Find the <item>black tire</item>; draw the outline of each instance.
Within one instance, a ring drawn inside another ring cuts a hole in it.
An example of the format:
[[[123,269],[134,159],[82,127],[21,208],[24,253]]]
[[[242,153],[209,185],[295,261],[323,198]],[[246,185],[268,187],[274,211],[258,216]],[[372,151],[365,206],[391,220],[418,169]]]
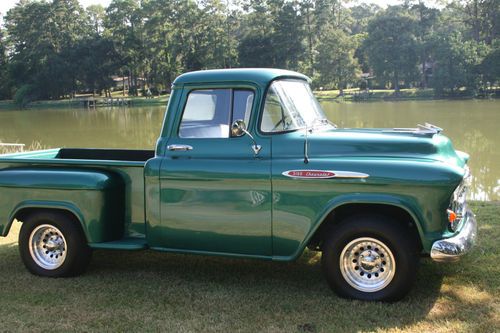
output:
[[[33,274],[48,277],[66,277],[79,275],[83,273],[88,265],[90,260],[92,251],[88,245],[78,220],[69,214],[61,211],[40,210],[31,214],[24,219],[19,236],[19,249],[22,261],[28,270]],[[50,244],[52,252],[39,251],[40,247],[32,247],[30,240],[33,233],[35,243],[38,238],[41,245],[42,243],[44,250],[48,244],[46,241],[49,237],[54,237],[54,241]],[[60,258],[65,258],[57,260],[55,264],[47,261],[51,253],[59,254]],[[44,263],[53,266],[49,267],[43,267]],[[50,232],[54,231],[54,236],[50,236]],[[38,237],[40,234],[48,236]],[[42,253],[48,253],[47,257]]]
[[[419,258],[417,243],[407,227],[403,224],[391,218],[379,215],[363,215],[349,216],[331,230],[322,247],[322,265],[328,284],[340,297],[370,301],[397,301],[404,297],[413,286],[416,276]],[[374,244],[381,244],[380,248],[372,249]],[[383,261],[391,255],[393,260]],[[375,283],[379,283],[378,287]]]

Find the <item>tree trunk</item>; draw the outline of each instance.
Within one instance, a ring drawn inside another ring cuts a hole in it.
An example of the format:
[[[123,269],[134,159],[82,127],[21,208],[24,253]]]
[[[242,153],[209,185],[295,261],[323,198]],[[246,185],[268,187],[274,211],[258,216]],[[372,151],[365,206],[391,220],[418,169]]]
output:
[[[308,32],[308,43],[309,55],[310,75],[313,76],[314,74],[314,68],[313,49],[313,44],[311,28],[310,16],[309,7],[306,7],[307,28]]]
[[[399,74],[397,70],[394,74],[394,88],[396,96],[398,94],[399,94],[400,87],[399,86]]]

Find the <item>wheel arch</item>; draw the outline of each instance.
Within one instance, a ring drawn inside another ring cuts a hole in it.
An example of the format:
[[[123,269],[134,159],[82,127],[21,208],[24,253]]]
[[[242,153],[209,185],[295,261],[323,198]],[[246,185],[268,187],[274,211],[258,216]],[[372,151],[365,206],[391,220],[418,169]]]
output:
[[[412,202],[411,198],[404,198],[399,196],[386,194],[384,195],[378,194],[351,194],[334,198],[325,207],[315,220],[310,230],[294,254],[289,257],[275,257],[274,260],[287,261],[296,259],[302,254],[306,247],[317,250],[323,239],[319,237],[327,232],[341,220],[338,216],[340,212],[353,212],[362,209],[373,209],[368,212],[374,212],[381,214],[394,213],[396,217],[400,216],[404,216],[406,221],[410,222],[414,228],[412,232],[417,242],[418,247],[425,250],[426,246],[422,224],[424,220],[416,203]],[[389,210],[385,212],[381,212],[382,208]],[[376,206],[377,210],[373,210]]]
[[[42,210],[47,211],[55,211],[62,212],[66,214],[77,221],[87,241],[89,240],[88,230],[85,226],[85,220],[83,214],[78,207],[70,203],[65,202],[43,201],[24,201],[15,206],[8,219],[8,223],[4,231],[5,235],[9,233],[11,226],[15,219],[21,222],[29,215]]]

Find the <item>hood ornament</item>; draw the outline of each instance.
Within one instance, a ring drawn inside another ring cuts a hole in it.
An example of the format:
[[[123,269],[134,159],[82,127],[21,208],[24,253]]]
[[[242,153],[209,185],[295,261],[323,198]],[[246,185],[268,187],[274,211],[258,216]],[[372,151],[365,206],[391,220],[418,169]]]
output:
[[[437,134],[441,133],[443,130],[443,129],[427,122],[424,125],[420,124],[417,125],[418,129],[423,131],[432,133]]]

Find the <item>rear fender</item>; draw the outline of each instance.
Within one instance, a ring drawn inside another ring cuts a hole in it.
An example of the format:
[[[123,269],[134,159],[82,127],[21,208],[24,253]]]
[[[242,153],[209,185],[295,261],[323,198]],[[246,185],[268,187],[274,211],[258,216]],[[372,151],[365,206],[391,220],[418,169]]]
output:
[[[68,212],[74,216],[77,220],[81,227],[84,233],[87,240],[89,239],[87,228],[85,227],[85,223],[84,216],[80,209],[73,204],[67,202],[49,201],[45,201],[27,200],[22,202],[17,205],[9,216],[8,223],[5,228],[2,236],[7,236],[14,220],[23,218],[24,216],[29,215],[32,211],[41,209],[54,210],[60,210]]]
[[[125,188],[124,181],[120,175],[106,170],[80,168],[31,166],[19,168],[11,168],[0,170],[0,234],[5,236],[8,232],[14,219],[20,219],[24,213],[33,211],[35,209],[58,209],[70,212],[77,218],[89,243],[97,243],[117,240],[122,238],[124,234],[125,196]]]

